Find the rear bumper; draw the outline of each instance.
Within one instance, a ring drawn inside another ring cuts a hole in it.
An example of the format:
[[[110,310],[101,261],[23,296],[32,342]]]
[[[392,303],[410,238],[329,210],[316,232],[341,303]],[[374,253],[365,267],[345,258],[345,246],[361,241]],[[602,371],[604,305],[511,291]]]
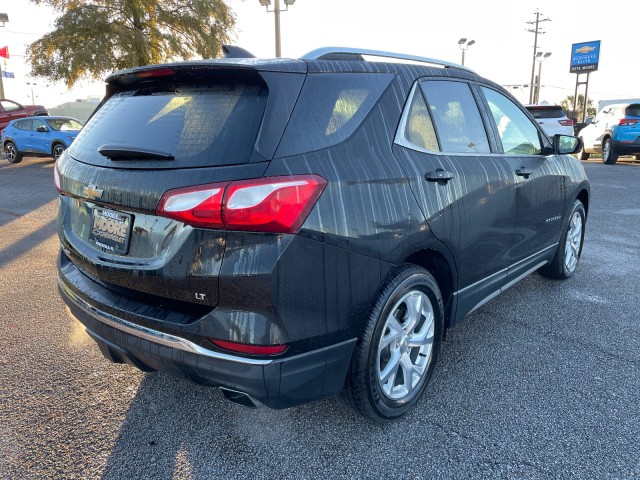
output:
[[[619,155],[623,155],[640,154],[640,137],[638,137],[633,143],[616,141],[613,142],[614,151]]]
[[[336,394],[342,389],[356,339],[346,341],[286,358],[247,358],[207,349],[182,337],[136,324],[104,311],[82,298],[71,285],[65,282],[64,276],[60,275],[58,281],[60,294],[67,305],[69,313],[83,324],[106,358],[115,363],[126,363],[145,371],[161,371],[202,384],[223,388],[235,394],[247,394],[255,405],[263,404],[277,409],[290,407]]]

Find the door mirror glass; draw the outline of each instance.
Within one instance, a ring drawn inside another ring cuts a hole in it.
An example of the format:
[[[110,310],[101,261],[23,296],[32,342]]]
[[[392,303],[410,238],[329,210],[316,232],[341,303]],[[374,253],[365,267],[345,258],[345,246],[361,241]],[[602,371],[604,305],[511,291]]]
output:
[[[38,127],[37,128],[37,132],[44,133],[48,132],[48,129],[44,126],[40,126]]]
[[[566,154],[573,154],[580,150],[581,142],[579,138],[572,136],[556,134],[553,139],[555,153],[563,155]]]

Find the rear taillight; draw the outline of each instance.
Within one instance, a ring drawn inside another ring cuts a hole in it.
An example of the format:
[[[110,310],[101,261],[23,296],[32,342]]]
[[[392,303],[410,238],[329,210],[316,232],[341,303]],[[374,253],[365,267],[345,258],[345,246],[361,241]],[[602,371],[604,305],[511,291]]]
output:
[[[277,355],[286,351],[289,346],[285,344],[275,345],[260,345],[246,344],[215,339],[209,339],[212,343],[220,348],[234,352],[253,355]]]
[[[295,233],[305,220],[326,185],[326,180],[316,175],[302,175],[298,176],[274,177],[197,186],[171,190],[164,194],[156,211],[157,215],[172,218],[193,226],[206,228],[284,233]]]
[[[640,121],[637,119],[621,118],[619,122],[619,126],[631,126],[635,125]]]
[[[54,184],[58,192],[61,193],[61,185],[60,174],[57,165],[54,165]]]
[[[213,228],[224,228],[222,217],[222,204],[225,188],[228,184],[226,183],[201,185],[196,187],[190,187],[172,190],[165,193],[162,198],[156,211],[158,215],[175,219],[196,227]]]
[[[558,120],[559,123],[563,126],[573,126],[574,124],[573,120],[569,119],[565,119],[567,120]]]

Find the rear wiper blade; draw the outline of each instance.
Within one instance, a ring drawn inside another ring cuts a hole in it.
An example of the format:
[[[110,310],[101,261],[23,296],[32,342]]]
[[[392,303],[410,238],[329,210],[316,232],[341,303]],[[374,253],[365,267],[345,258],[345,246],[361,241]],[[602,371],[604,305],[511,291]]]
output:
[[[120,160],[174,160],[175,157],[170,153],[148,149],[125,147],[127,146],[111,145],[104,145],[98,148],[98,153],[115,161]]]

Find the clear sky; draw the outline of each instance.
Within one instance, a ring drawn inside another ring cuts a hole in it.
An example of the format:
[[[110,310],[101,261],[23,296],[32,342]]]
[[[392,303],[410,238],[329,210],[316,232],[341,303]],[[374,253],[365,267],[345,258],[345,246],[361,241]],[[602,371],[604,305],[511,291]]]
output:
[[[453,0],[298,0],[281,17],[282,55],[288,57],[297,57],[322,46],[348,46],[408,53],[460,63],[462,56],[457,42],[462,36],[477,42],[466,51],[465,64],[482,75],[503,85],[530,84],[534,35],[525,30],[534,27],[526,23],[535,20],[535,11],[552,20],[541,23],[544,34],[538,36],[539,51],[553,53],[542,65],[541,100],[556,103],[575,92],[576,75],[569,72],[571,44],[601,39],[600,69],[590,75],[590,97],[596,101],[617,98],[640,97],[640,69],[637,28],[640,11],[640,0],[617,0],[609,6],[593,0],[570,1],[566,0]],[[25,56],[25,46],[53,27],[53,14],[48,8],[31,4],[28,0],[0,0],[0,12],[8,14],[10,20],[0,32],[0,46],[9,45],[15,79],[4,79],[5,96],[24,103],[31,103],[30,82],[35,82],[34,93],[36,102],[50,106],[90,95],[102,95],[104,89],[100,83],[84,81],[71,91],[42,79],[29,79]],[[262,57],[274,57],[274,15],[266,12],[257,0],[228,0],[237,17],[235,43]],[[528,103],[528,91],[510,89],[520,101]]]

